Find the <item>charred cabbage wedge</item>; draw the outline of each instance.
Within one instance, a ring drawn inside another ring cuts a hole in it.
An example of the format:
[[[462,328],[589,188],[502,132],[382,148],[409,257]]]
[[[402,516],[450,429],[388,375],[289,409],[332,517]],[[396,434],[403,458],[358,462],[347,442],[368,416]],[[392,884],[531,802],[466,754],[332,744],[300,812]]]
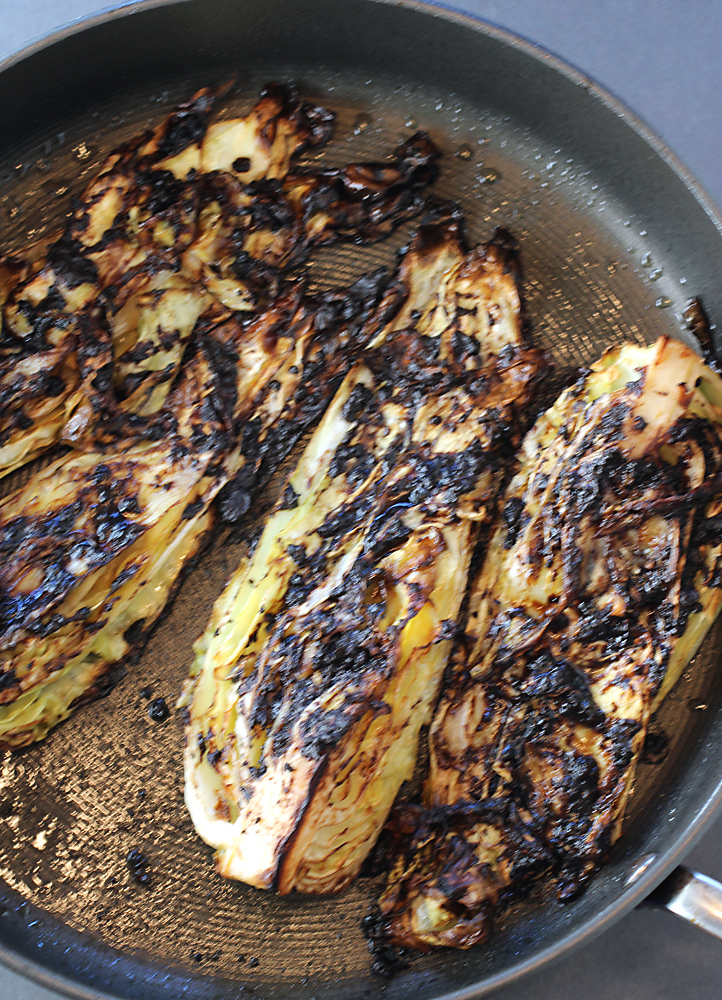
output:
[[[317,246],[340,238],[379,239],[423,205],[422,188],[435,178],[436,147],[421,133],[400,147],[393,162],[290,171],[293,156],[324,144],[332,134],[334,114],[300,99],[293,88],[268,85],[248,116],[207,125],[214,104],[223,91],[202,90],[152,131],[136,137],[112,154],[79,200],[67,230],[44,251],[36,249],[23,260],[0,260],[0,476],[4,476],[61,441],[83,451],[146,435],[165,404],[199,317],[216,324],[238,312],[251,315],[269,307],[281,292],[283,274]]]
[[[91,447],[101,412],[104,422],[122,412],[148,416],[162,405],[178,368],[183,347],[201,312],[211,304],[204,289],[179,273],[179,259],[196,237],[204,156],[214,139],[204,140],[209,116],[219,93],[205,89],[173,112],[154,132],[138,135],[110,156],[81,197],[66,231],[41,255],[27,261],[8,262],[0,289],[1,320],[0,325],[0,475],[9,473],[61,439],[76,446]],[[292,90],[268,87],[249,116],[224,123],[227,131],[243,135],[243,157],[255,164],[253,176],[278,176],[287,172],[293,152],[329,139],[334,116],[299,100]]]
[[[378,946],[390,943],[424,949],[434,945],[467,947],[488,937],[494,912],[502,901],[544,872],[556,875],[561,899],[575,895],[600,865],[618,836],[650,716],[692,657],[719,610],[722,595],[722,381],[690,348],[663,338],[649,348],[627,345],[610,350],[539,419],[524,441],[499,520],[471,598],[466,654],[459,656],[444,691],[430,733],[431,764],[422,806],[401,810],[392,823],[397,858],[370,931]]]
[[[346,378],[306,448],[253,553],[230,580],[197,647],[195,665],[182,702],[186,708],[186,802],[199,835],[215,849],[218,872],[259,887],[320,893],[340,891],[354,878],[380,830],[401,784],[414,770],[420,726],[428,724],[454,632],[478,524],[493,513],[505,453],[519,438],[519,415],[530,400],[542,360],[523,336],[515,254],[505,234],[464,256],[454,217],[422,227],[403,260],[399,280],[407,295],[400,312],[377,335]]]

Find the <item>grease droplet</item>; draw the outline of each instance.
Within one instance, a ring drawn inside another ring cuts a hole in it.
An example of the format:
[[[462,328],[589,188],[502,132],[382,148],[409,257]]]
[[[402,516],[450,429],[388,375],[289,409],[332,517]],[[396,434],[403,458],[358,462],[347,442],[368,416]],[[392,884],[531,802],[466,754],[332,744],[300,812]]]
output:
[[[417,119],[412,116],[408,116],[405,121],[405,127],[410,128],[416,128],[418,124]]]
[[[643,267],[650,267],[652,263],[651,253],[645,252],[640,259],[640,262]]]
[[[479,184],[490,184],[496,182],[502,178],[501,172],[494,168],[488,167],[479,171],[476,178]]]
[[[359,135],[366,131],[370,124],[370,120],[368,116],[364,115],[358,115],[354,121],[353,126],[353,131],[355,135]]]
[[[664,308],[668,308],[672,305],[672,301],[666,296],[661,296],[655,300],[655,306],[660,309]]]
[[[461,159],[467,161],[471,158],[473,154],[473,150],[471,146],[467,143],[462,143],[457,149],[455,155]]]
[[[649,276],[650,280],[655,281],[659,280],[663,273],[663,268],[655,268],[650,272]]]

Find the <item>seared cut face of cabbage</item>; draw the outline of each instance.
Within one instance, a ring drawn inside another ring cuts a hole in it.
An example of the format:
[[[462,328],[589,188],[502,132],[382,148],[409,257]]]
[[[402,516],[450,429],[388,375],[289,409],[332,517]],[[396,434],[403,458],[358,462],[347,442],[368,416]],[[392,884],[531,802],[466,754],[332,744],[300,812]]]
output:
[[[1,502],[0,521],[0,744],[20,747],[42,737],[83,699],[102,692],[102,681],[111,666],[124,658],[157,618],[183,568],[196,552],[211,518],[204,505],[195,517],[183,518],[200,490],[205,463],[193,454],[175,460],[168,445],[144,445],[122,454],[83,454],[50,465],[24,487]]]
[[[232,319],[235,313],[256,314],[270,307],[282,292],[284,273],[317,246],[345,237],[363,241],[381,238],[423,205],[422,189],[434,179],[437,150],[422,133],[400,147],[390,164],[351,164],[342,169],[311,168],[289,175],[294,155],[327,142],[333,130],[334,114],[300,99],[294,88],[269,85],[249,115],[207,125],[219,93],[203,89],[151,132],[135,137],[111,155],[80,198],[67,229],[42,254],[36,251],[25,261],[0,262],[0,476],[11,472],[60,441],[83,451],[149,436],[149,424],[163,426],[164,408],[199,320],[204,329]]]
[[[0,403],[0,475],[9,473],[62,439],[76,447],[94,448],[100,423],[107,438],[107,422],[124,415],[148,416],[160,410],[178,370],[185,344],[200,314],[213,304],[202,286],[178,274],[180,257],[196,237],[203,156],[213,138],[206,136],[208,119],[218,94],[205,89],[170,115],[154,132],[137,136],[111,155],[79,200],[69,226],[40,259],[0,269]],[[292,89],[268,87],[249,116],[223,124],[244,132],[243,155],[258,163],[256,176],[281,176],[288,171],[292,154],[327,141],[333,126],[332,114],[300,100]]]
[[[122,450],[70,454],[32,476],[26,485],[0,502],[0,743],[15,748],[41,738],[79,704],[108,689],[110,669],[139,647],[214,523],[210,503],[226,485],[220,509],[229,517],[245,512],[255,494],[307,426],[322,411],[351,362],[348,344],[367,341],[376,334],[380,320],[400,306],[400,294],[380,271],[344,291],[306,299],[293,287],[249,326],[233,319],[208,330],[167,401],[165,435],[160,442],[124,443]]]
[[[549,871],[556,876],[562,900],[577,893],[604,860],[618,835],[650,716],[696,651],[720,608],[722,556],[722,381],[687,347],[665,337],[650,347],[624,346],[610,350],[539,419],[526,438],[471,599],[468,634],[437,709],[430,734],[431,765],[422,805],[399,813],[391,826],[396,835],[396,862],[380,902],[381,916],[374,933],[380,940],[423,949],[436,945],[467,947],[488,937],[495,908],[531,879]]]
[[[394,318],[379,331],[342,384],[290,478],[254,552],[231,579],[197,648],[196,659],[183,701],[187,711],[186,800],[198,834],[215,849],[219,873],[260,887],[320,893],[342,890],[353,879],[381,829],[399,787],[413,772],[420,728],[429,721],[454,632],[477,527],[493,510],[506,450],[519,438],[519,414],[530,399],[543,359],[524,344],[514,254],[503,238],[463,256],[454,218],[422,228],[403,261],[399,278],[406,299]]]

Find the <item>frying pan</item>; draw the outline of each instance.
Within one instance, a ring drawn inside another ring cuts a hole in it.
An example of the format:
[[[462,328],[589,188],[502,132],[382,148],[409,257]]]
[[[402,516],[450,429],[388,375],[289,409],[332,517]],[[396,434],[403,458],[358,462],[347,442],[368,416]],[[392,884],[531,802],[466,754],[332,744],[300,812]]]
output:
[[[246,109],[263,81],[298,79],[305,93],[338,111],[337,137],[321,157],[330,163],[381,156],[418,125],[428,130],[445,152],[437,193],[463,204],[472,243],[504,224],[521,239],[529,311],[537,340],[557,361],[540,406],[610,342],[651,340],[663,333],[684,337],[681,313],[687,294],[701,295],[713,324],[722,322],[722,219],[671,152],[620,104],[573,70],[508,33],[438,7],[403,0],[153,0],[98,17],[8,61],[0,72],[0,208],[4,247],[50,231],[105,153],[124,137],[156,121],[197,86],[236,77],[223,114]],[[233,535],[222,534],[186,583],[138,662],[107,699],[80,711],[39,746],[0,760],[0,958],[10,966],[70,996],[133,998],[390,998],[470,998],[496,988],[602,930],[657,888],[653,898],[707,921],[703,891],[716,889],[678,869],[663,882],[715,814],[722,795],[722,678],[717,668],[718,628],[663,706],[654,727],[669,738],[665,758],[642,765],[622,840],[585,895],[562,908],[543,887],[502,914],[491,942],[467,952],[439,952],[418,958],[388,983],[373,976],[359,924],[379,884],[363,878],[339,898],[275,897],[217,878],[182,804],[180,733],[174,722],[151,723],[141,689],[173,699],[190,661],[190,645],[255,525]],[[338,284],[393,257],[409,228],[372,248],[342,247],[319,253],[308,273],[312,287]],[[124,860],[132,847],[149,858],[152,886],[135,884]]]

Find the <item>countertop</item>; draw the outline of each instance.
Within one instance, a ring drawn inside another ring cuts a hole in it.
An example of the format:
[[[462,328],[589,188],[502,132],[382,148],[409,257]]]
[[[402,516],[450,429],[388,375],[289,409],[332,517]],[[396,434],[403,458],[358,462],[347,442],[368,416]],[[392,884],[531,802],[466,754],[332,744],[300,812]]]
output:
[[[669,144],[694,173],[718,204],[722,204],[722,129],[719,122],[722,105],[722,2],[709,0],[595,0],[459,0],[454,6],[503,26],[553,51],[601,83],[644,118]],[[722,992],[722,942],[662,911],[638,908],[597,939],[547,969],[494,994],[494,1000],[610,1000],[718,1000]],[[101,0],[0,0],[0,59],[59,26],[101,10]],[[720,816],[686,859],[689,865],[722,880],[722,820]],[[0,967],[0,998],[19,1000],[55,1000],[58,996]]]

